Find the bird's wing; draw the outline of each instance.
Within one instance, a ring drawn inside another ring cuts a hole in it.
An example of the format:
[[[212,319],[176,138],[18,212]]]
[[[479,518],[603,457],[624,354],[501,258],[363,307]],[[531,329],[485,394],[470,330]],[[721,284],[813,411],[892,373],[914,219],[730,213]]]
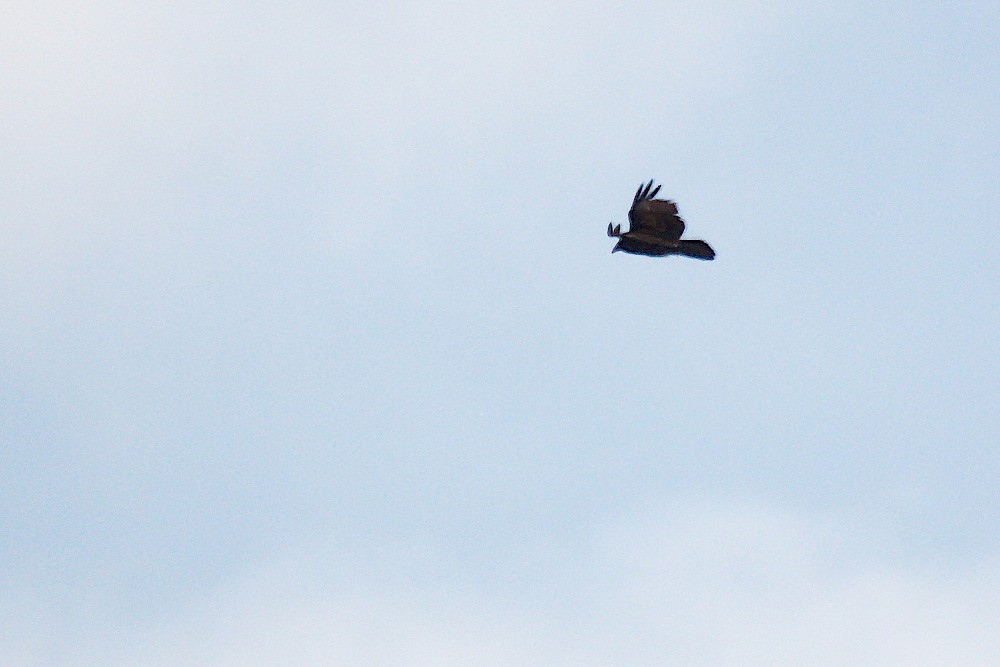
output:
[[[665,200],[646,199],[637,197],[637,201],[633,205],[629,213],[630,227],[630,232],[640,232],[658,236],[667,241],[677,242],[685,229],[685,224],[678,214],[677,206],[673,201]]]

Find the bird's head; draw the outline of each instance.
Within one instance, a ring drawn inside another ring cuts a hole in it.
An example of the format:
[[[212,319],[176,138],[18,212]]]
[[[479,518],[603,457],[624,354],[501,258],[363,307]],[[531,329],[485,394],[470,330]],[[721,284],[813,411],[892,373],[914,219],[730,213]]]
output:
[[[612,251],[612,253],[616,252],[622,249],[621,246],[622,242],[619,238],[619,240],[614,247]]]

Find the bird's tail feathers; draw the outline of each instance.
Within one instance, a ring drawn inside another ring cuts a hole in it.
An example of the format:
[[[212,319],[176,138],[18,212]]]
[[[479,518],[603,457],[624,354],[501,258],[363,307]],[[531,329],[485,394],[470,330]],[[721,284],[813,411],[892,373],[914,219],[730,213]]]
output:
[[[705,260],[713,260],[715,257],[715,251],[703,240],[680,240],[678,248],[679,254],[694,258]]]

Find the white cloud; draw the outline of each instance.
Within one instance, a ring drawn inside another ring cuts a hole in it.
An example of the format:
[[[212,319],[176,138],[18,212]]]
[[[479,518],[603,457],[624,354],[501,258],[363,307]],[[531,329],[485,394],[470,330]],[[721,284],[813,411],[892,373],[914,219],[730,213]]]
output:
[[[848,526],[817,526],[787,513],[745,508],[701,508],[677,513],[670,520],[640,524],[613,533],[604,561],[614,572],[607,577],[608,606],[600,613],[615,629],[597,642],[595,648],[609,658],[618,655],[630,656],[622,662],[653,664],[668,656],[666,662],[682,664],[987,664],[1000,657],[1000,640],[980,630],[1000,611],[1000,572],[993,563],[981,570],[964,572],[909,567],[877,552]]]
[[[435,586],[401,583],[397,575],[344,566],[334,558],[295,558],[237,581],[111,646],[112,663],[133,665],[404,664],[426,665],[473,664],[776,664],[878,664],[882,665],[997,664],[1000,648],[994,621],[1000,611],[1000,571],[993,562],[968,571],[901,565],[870,551],[844,526],[819,528],[797,516],[768,508],[675,506],[601,530],[587,551],[555,561],[549,581],[538,581],[544,595],[518,593],[489,597],[457,589],[454,581]]]

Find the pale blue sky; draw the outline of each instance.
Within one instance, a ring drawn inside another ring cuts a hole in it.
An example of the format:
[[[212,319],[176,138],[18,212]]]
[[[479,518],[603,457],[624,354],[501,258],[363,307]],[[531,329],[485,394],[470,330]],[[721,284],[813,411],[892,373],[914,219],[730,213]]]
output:
[[[0,663],[21,665],[472,664],[982,664],[1000,662],[1000,346],[1000,168],[1000,5],[994,2],[801,3],[435,3],[170,4],[32,3],[5,9],[0,31],[0,355]],[[714,245],[716,262],[611,255],[606,223],[623,222],[637,184],[654,177],[679,204],[690,234]]]

